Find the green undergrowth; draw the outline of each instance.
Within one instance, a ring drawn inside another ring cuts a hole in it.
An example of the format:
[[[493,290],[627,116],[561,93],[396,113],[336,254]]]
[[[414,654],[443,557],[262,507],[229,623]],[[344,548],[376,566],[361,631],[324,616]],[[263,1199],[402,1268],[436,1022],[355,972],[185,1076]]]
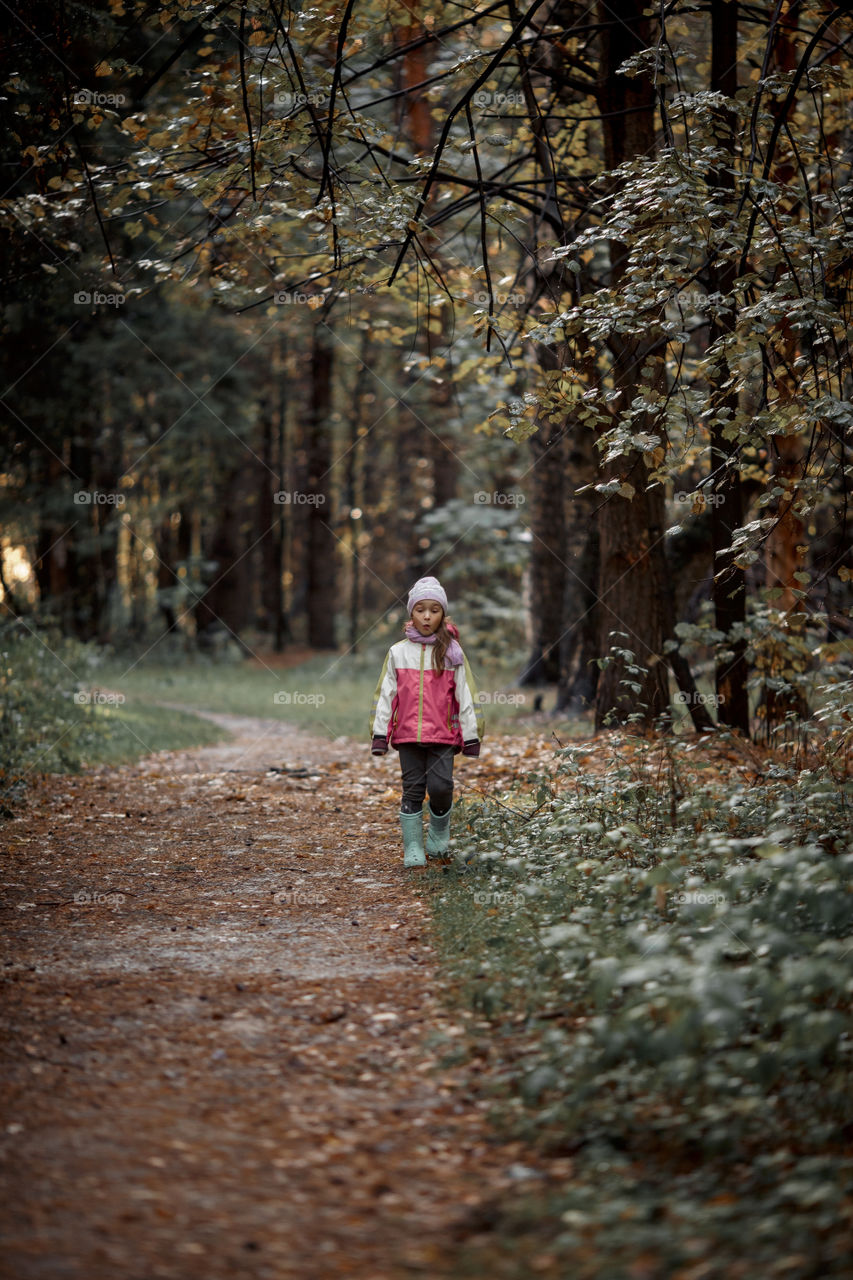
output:
[[[553,768],[510,793],[456,807],[454,833],[455,866],[429,873],[436,939],[449,998],[467,1027],[463,1047],[449,1050],[447,1061],[465,1061],[494,1105],[492,1119],[504,1136],[522,1137],[553,1159],[571,1160],[571,1174],[538,1195],[527,1182],[500,1209],[506,1276],[527,1234],[559,1273],[581,1280],[638,1276],[842,1276],[853,1269],[853,1109],[851,1105],[853,958],[853,787],[828,757],[807,771],[769,760],[748,770],[712,767],[693,744],[653,744],[615,734],[612,762],[593,777],[579,763],[585,747],[556,751]]]
[[[8,816],[25,794],[28,781],[39,773],[73,773],[88,765],[130,762],[155,751],[180,749],[211,743],[227,736],[222,729],[192,714],[168,709],[125,695],[105,683],[101,670],[101,656],[97,648],[46,631],[37,635],[19,623],[6,623],[0,630],[0,814]]]

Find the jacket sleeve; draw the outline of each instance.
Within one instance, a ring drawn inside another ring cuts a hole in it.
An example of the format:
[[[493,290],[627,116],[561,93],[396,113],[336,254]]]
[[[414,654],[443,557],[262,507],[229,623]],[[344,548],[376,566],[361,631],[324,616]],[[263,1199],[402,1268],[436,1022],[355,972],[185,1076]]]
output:
[[[459,721],[464,742],[476,739],[482,739],[484,730],[484,720],[480,705],[474,701],[476,691],[467,658],[456,670],[455,681],[456,696],[459,707]]]
[[[392,650],[386,656],[377,686],[374,694],[370,736],[388,736],[391,716],[392,702],[397,690],[397,679]]]

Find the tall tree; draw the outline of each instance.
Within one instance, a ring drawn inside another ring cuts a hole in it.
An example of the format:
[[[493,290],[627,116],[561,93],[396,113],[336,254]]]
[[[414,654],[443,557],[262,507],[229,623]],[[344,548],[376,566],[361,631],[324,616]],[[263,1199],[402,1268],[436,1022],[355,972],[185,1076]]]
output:
[[[715,311],[710,326],[709,343],[715,353],[713,371],[713,413],[711,429],[711,469],[714,498],[711,514],[714,578],[713,592],[716,628],[728,639],[725,654],[716,664],[715,680],[719,721],[749,734],[749,711],[747,687],[746,640],[743,630],[746,614],[746,575],[732,548],[735,534],[744,522],[741,476],[738,461],[739,444],[729,428],[738,410],[738,392],[730,373],[726,342],[735,327],[734,311]],[[717,159],[708,176],[715,219],[721,227],[732,216],[734,191],[734,153],[736,120],[732,107],[737,90],[738,40],[738,0],[711,0],[711,92],[722,95],[722,104],[714,110]],[[730,297],[735,286],[736,266],[730,254],[711,261],[708,268],[708,293]]]
[[[560,674],[560,643],[565,630],[564,599],[568,574],[566,562],[565,479],[566,439],[562,428],[551,424],[546,420],[529,440],[533,461],[529,472],[527,525],[532,536],[530,547],[530,604],[532,648],[518,682],[524,686],[558,682]]]
[[[336,544],[333,527],[331,469],[333,464],[332,443],[332,383],[334,364],[333,338],[324,317],[318,312],[314,326],[310,363],[310,404],[308,409],[305,440],[307,463],[307,479],[305,495],[292,495],[298,502],[303,496],[307,507],[307,529],[305,555],[305,580],[307,596],[307,636],[309,645],[318,649],[335,648],[335,620],[339,605],[337,597]]]
[[[615,637],[618,648],[632,652],[644,675],[631,678],[630,685],[640,684],[639,692],[626,683],[626,657],[618,656],[605,667],[596,691],[596,726],[639,713],[647,723],[661,715],[669,705],[666,666],[663,660],[665,629],[663,584],[666,571],[663,553],[665,522],[663,487],[648,485],[644,453],[629,449],[605,467],[605,482],[618,482],[599,512],[599,561],[598,600],[600,612],[599,654],[607,659]],[[600,4],[602,90],[599,96],[606,168],[612,172],[629,159],[654,157],[656,146],[653,85],[646,75],[629,78],[619,73],[626,61],[650,46],[650,24],[642,0],[619,0]],[[616,404],[623,409],[649,393],[659,393],[665,378],[659,330],[652,326],[647,336],[624,336],[614,331],[608,340]],[[619,240],[610,240],[610,290],[619,291],[625,277],[627,249]],[[658,436],[654,415],[646,415],[636,423],[639,432],[651,437]]]

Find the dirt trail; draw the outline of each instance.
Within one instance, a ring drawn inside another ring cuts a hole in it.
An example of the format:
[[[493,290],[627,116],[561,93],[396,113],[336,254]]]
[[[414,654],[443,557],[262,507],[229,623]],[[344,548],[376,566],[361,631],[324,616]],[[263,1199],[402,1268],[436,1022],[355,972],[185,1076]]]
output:
[[[352,742],[322,742],[280,722],[218,716],[236,737],[224,745],[151,757],[135,766],[49,780],[36,789],[25,812],[4,827],[3,1070],[6,1107],[2,1152],[5,1180],[3,1274],[16,1279],[215,1280],[226,1277],[384,1280],[457,1275],[453,1261],[463,1241],[472,1245],[487,1202],[511,1186],[528,1154],[496,1142],[462,1078],[433,1070],[458,1032],[436,996],[441,978],[425,933],[428,915],[422,873],[403,871],[396,821],[399,773],[395,756],[376,762]],[[481,762],[464,763],[472,781]]]

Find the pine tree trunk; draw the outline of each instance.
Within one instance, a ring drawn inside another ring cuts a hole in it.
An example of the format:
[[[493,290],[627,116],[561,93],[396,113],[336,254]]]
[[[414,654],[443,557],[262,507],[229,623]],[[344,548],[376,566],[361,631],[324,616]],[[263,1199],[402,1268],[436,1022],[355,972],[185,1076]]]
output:
[[[714,407],[723,411],[723,422],[715,420],[711,432],[711,471],[714,478],[714,502],[711,515],[714,574],[713,593],[716,629],[733,638],[726,641],[727,656],[717,661],[715,677],[718,721],[749,735],[749,712],[747,686],[746,640],[738,635],[746,618],[746,571],[735,564],[731,553],[726,553],[736,529],[743,525],[743,498],[738,463],[738,442],[725,437],[726,424],[738,412],[737,394],[724,391],[713,393]],[[733,98],[737,90],[737,46],[738,12],[736,0],[711,0],[711,89]],[[728,261],[709,267],[709,292],[730,296],[735,281],[735,263]],[[735,119],[725,108],[718,112],[718,141],[733,157]],[[725,164],[710,176],[710,186],[733,198],[733,177]],[[733,328],[734,318],[719,319],[715,316],[710,325],[709,339],[711,346]],[[713,383],[723,389],[730,380],[728,364],[724,356],[718,360]]]
[[[283,440],[280,406],[273,404],[274,387],[272,394],[263,398],[260,405],[261,429],[260,463],[257,467],[257,511],[256,534],[259,557],[258,596],[258,618],[260,627],[271,636],[275,651],[280,653],[282,646],[283,618],[283,569],[282,504],[276,500],[276,495],[283,491],[283,484],[281,451]]]
[[[319,649],[335,648],[335,618],[337,607],[336,540],[332,530],[331,491],[332,442],[331,395],[333,368],[332,339],[327,325],[321,320],[314,326],[310,373],[311,399],[306,446],[308,471],[306,489],[307,503],[306,566],[308,645]]]
[[[599,675],[597,663],[600,622],[596,591],[599,575],[599,537],[595,509],[601,497],[591,489],[583,493],[575,492],[594,483],[597,478],[597,460],[594,455],[593,432],[574,421],[566,466],[567,493],[565,502],[566,522],[566,569],[563,613],[564,629],[560,643],[560,673],[556,709],[581,708],[591,705],[595,697]]]
[[[351,653],[357,652],[360,636],[361,587],[361,536],[365,526],[362,455],[364,450],[363,432],[369,434],[369,424],[366,420],[366,399],[371,379],[370,363],[371,353],[369,328],[363,330],[351,412],[349,445],[345,460],[345,482],[344,499],[349,518],[348,540],[350,581],[349,586],[349,645]]]
[[[532,631],[532,647],[527,663],[519,677],[519,685],[531,686],[558,682],[560,673],[560,643],[564,630],[563,613],[566,584],[566,541],[564,505],[565,441],[559,428],[545,423],[529,441],[534,460],[529,472],[527,520],[532,537],[530,545],[530,608]]]
[[[180,582],[178,570],[176,545],[177,540],[171,512],[167,512],[161,521],[156,536],[157,568],[157,606],[165,625],[165,634],[170,635],[178,630],[178,615],[173,599]]]
[[[766,677],[790,673],[797,648],[801,648],[806,614],[795,593],[801,586],[797,577],[806,567],[804,522],[796,509],[799,486],[804,477],[808,444],[800,433],[770,436],[767,453],[772,461],[772,489],[780,488],[785,492],[770,504],[766,514],[776,516],[777,522],[770,530],[766,545],[766,586],[782,593],[773,603],[784,615],[781,635],[775,653],[765,656],[765,680],[762,712],[768,737],[774,727],[783,723],[790,712],[802,720],[808,717],[808,704],[801,690],[796,688],[776,689],[769,686]],[[793,399],[791,375],[801,351],[801,339],[789,322],[782,322],[781,341],[774,357],[774,377],[780,405]],[[773,60],[779,73],[790,74],[797,65],[796,31],[800,5],[788,5],[784,23],[779,24]],[[784,188],[793,181],[794,164],[787,158],[773,166],[772,178]],[[838,138],[827,138],[828,149]]]
[[[215,525],[208,537],[205,558],[215,563],[211,582],[195,609],[197,635],[202,646],[215,646],[220,638],[224,641],[223,631],[240,646],[245,648],[239,633],[245,624],[248,610],[248,576],[242,563],[246,542],[245,514],[246,492],[243,482],[245,473],[242,463],[235,463],[224,477],[219,492]]]
[[[616,479],[635,490],[632,498],[616,495],[603,502],[599,512],[599,656],[608,657],[613,643],[634,653],[636,664],[646,669],[643,676],[627,675],[625,659],[614,657],[601,672],[596,695],[596,728],[637,715],[645,725],[667,711],[669,703],[668,678],[662,656],[665,626],[662,614],[665,567],[663,557],[664,497],[661,485],[646,493],[646,467],[642,456],[632,452],[610,465],[603,479]],[[647,76],[627,77],[617,73],[624,60],[651,44],[649,22],[641,0],[618,0],[598,6],[602,32],[602,85],[599,95],[606,168],[613,169],[627,159],[655,154],[654,90]],[[610,340],[614,386],[623,392],[617,404],[624,408],[632,403],[643,378],[642,370],[654,340],[623,340],[617,335]],[[610,243],[610,288],[616,288],[624,271],[624,247],[616,241]],[[650,422],[636,427],[654,434],[656,426]],[[627,678],[641,686],[637,693],[623,683]]]

